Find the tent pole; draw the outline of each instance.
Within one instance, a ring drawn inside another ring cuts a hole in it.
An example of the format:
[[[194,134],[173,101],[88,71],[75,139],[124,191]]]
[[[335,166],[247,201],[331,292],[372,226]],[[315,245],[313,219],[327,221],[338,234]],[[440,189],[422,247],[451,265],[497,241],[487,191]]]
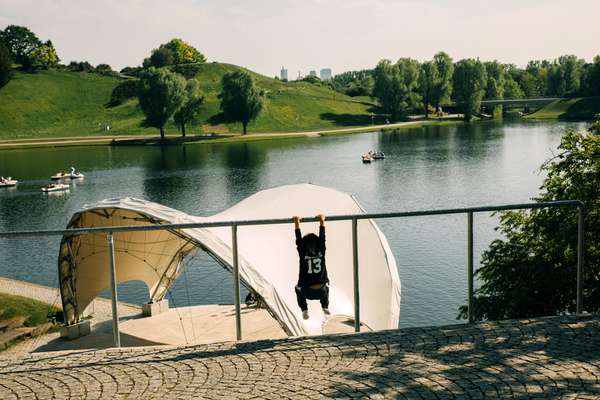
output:
[[[467,248],[468,268],[467,272],[468,274],[468,321],[471,325],[474,321],[474,256],[473,233],[473,212],[468,212],[467,224],[468,226]]]
[[[353,280],[354,286],[353,290],[354,298],[354,318],[355,332],[360,332],[360,308],[359,279],[358,268],[359,264],[358,259],[358,249],[357,226],[357,219],[353,217],[352,222],[352,236],[353,258]]]
[[[241,319],[240,298],[240,284],[238,258],[237,226],[238,225],[233,224],[232,226],[232,241],[233,261],[234,283],[234,301],[235,305],[236,327],[236,337],[238,341],[242,339]]]
[[[117,305],[118,301],[115,264],[113,235],[110,231],[107,236],[109,255],[110,274],[111,284],[112,309],[113,325],[113,332],[114,346],[118,348],[121,347],[120,339],[119,322],[118,310]]]
[[[580,315],[583,310],[583,291],[584,277],[583,273],[584,261],[585,216],[586,212],[584,204],[578,207],[578,229],[577,252],[577,266],[576,289],[576,314]]]

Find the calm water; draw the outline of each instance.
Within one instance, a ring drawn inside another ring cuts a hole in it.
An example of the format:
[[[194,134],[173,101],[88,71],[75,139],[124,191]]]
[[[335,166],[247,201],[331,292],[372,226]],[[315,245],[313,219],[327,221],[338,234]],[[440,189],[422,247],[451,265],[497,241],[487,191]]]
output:
[[[535,194],[543,178],[538,172],[539,165],[553,154],[565,129],[578,123],[520,123],[486,124],[417,128],[396,133],[374,133],[337,137],[294,139],[252,143],[154,147],[94,147],[0,151],[0,175],[10,175],[20,180],[18,188],[0,190],[0,231],[63,228],[73,213],[85,204],[107,198],[130,196],[148,199],[196,215],[211,215],[262,189],[290,183],[311,182],[353,193],[369,212],[378,212],[457,207],[529,201]],[[466,215],[378,221],[396,257],[402,284],[401,326],[409,326],[452,323],[466,297]],[[8,241],[0,239],[0,275],[57,287],[56,263],[59,237]],[[232,282],[230,276],[204,254],[198,254],[172,289],[172,300],[176,305],[226,303],[232,302]],[[50,175],[73,165],[87,174],[85,180],[72,185],[70,193],[60,196],[45,196],[39,191]],[[496,219],[485,213],[475,216],[476,251],[479,255],[495,236]],[[148,298],[146,287],[138,281],[120,285],[120,300],[141,303]],[[383,150],[389,157],[369,165],[362,165],[359,155],[370,149]]]

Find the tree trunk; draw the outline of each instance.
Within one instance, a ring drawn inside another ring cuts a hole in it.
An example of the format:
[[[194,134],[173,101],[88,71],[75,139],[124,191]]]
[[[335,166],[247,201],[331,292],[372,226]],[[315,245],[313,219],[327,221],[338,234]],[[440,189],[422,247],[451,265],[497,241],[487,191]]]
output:
[[[247,131],[247,122],[243,122],[243,135],[246,135]]]
[[[186,137],[185,124],[184,122],[181,122],[181,127],[182,137]]]
[[[429,102],[427,99],[424,103],[425,109],[425,118],[428,119],[429,117]]]
[[[161,140],[164,140],[165,138],[164,129],[161,125],[160,130]]]

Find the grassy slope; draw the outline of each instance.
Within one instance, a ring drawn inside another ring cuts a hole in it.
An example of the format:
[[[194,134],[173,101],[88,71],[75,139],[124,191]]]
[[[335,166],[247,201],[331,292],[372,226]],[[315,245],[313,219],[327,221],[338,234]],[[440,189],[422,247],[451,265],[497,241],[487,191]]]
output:
[[[0,91],[0,138],[55,137],[97,135],[105,134],[105,124],[111,125],[110,134],[154,134],[157,130],[142,127],[143,116],[135,99],[117,107],[111,108],[105,106],[113,89],[121,79],[94,74],[57,71],[42,71],[35,74],[16,73],[15,77]],[[255,79],[257,85],[266,92],[264,110],[257,120],[249,125],[249,132],[289,132],[370,124],[370,114],[373,104],[345,96],[328,89],[303,82],[282,82],[249,71]],[[199,119],[204,131],[221,133],[241,131],[241,123],[224,123],[216,117],[219,113],[219,102],[217,96],[220,90],[220,81],[224,73],[241,68],[228,64],[210,63],[202,66],[196,78],[200,81],[205,95],[205,105]],[[167,133],[176,133],[176,128],[171,123],[167,127]],[[199,132],[199,127],[191,127],[190,133]]]
[[[526,118],[539,119],[569,119],[573,120],[592,119],[596,113],[600,113],[600,97],[589,97],[585,98],[575,98],[555,101],[545,106],[539,110],[527,116]]]
[[[0,320],[7,320],[17,316],[26,317],[25,326],[36,326],[49,321],[49,317],[53,316],[58,312],[58,308],[49,305],[35,300],[24,297],[4,294],[0,294],[0,308],[3,312],[0,316]]]

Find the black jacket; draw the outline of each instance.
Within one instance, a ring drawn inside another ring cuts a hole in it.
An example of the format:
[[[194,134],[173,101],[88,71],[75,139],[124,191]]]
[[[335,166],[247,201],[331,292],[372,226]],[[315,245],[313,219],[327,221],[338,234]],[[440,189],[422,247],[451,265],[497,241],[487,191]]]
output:
[[[320,225],[316,253],[317,254],[309,254],[304,243],[300,229],[295,229],[296,243],[299,256],[299,273],[298,286],[302,287],[306,287],[317,284],[329,283],[325,261],[325,253],[326,249],[325,242],[325,227]]]

